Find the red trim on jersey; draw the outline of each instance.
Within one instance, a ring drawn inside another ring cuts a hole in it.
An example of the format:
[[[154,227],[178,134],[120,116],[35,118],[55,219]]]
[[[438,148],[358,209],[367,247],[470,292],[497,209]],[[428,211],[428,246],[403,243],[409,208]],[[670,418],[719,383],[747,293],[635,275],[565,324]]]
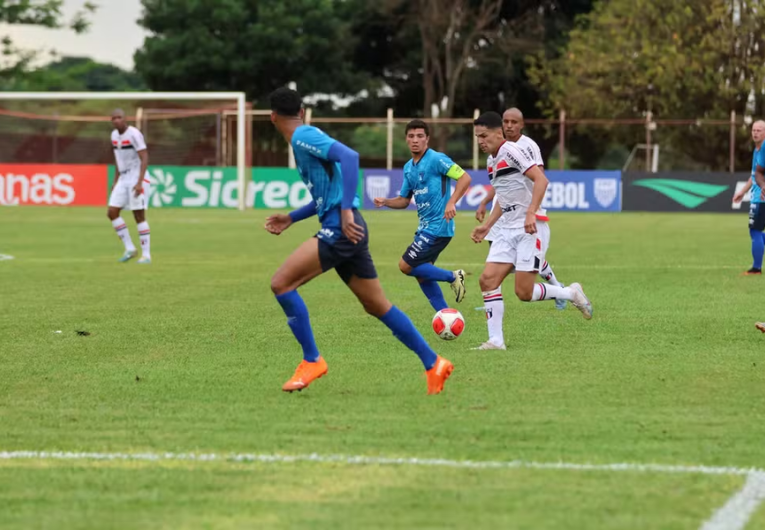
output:
[[[125,145],[129,145],[131,144],[130,140],[122,140],[122,142],[121,142],[123,146]]]
[[[549,217],[545,215],[536,214],[536,219],[540,221],[545,221],[545,222],[549,221]]]
[[[509,166],[505,160],[501,160],[495,167],[496,170],[498,170],[509,167]]]

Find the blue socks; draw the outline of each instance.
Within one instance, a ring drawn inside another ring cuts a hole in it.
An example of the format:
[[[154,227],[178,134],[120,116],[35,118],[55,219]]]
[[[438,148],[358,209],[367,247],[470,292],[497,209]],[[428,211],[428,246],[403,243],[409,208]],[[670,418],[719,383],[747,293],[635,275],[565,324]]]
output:
[[[750,235],[752,243],[753,268],[758,269],[762,269],[763,256],[765,253],[765,235],[759,231],[750,229]]]
[[[426,370],[430,370],[435,364],[437,360],[437,355],[430,347],[408,317],[396,307],[394,306],[379,319],[393,332],[394,336],[410,349],[416,353],[422,362]]]
[[[439,311],[448,307],[443,295],[441,288],[436,281],[429,280],[427,281],[419,282],[420,287],[423,292],[429,301],[434,310]]]
[[[297,291],[294,290],[275,296],[287,316],[287,322],[295,337],[302,347],[304,360],[311,362],[316,362],[320,355],[316,346],[309,318],[307,307]]]
[[[454,281],[454,273],[437,267],[434,264],[426,263],[413,268],[409,275],[421,279],[439,282],[446,282],[450,283]]]

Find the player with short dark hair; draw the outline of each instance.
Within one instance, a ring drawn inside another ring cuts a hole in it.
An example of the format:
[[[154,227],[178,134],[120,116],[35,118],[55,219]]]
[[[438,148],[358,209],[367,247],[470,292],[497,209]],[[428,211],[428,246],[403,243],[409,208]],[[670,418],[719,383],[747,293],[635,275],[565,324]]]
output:
[[[359,170],[359,157],[357,153],[314,127],[303,124],[302,100],[296,91],[281,87],[271,94],[271,121],[293,149],[298,171],[314,200],[289,214],[276,214],[266,218],[265,229],[277,236],[296,222],[317,215],[321,224],[319,232],[296,249],[279,268],[271,279],[271,288],[287,317],[288,324],[302,348],[304,358],[293,375],[283,386],[284,391],[302,390],[327,373],[327,364],[319,353],[311,327],[307,308],[296,289],[330,269],[334,269],[362,304],[365,310],[385,324],[398,339],[417,354],[426,369],[428,394],[439,394],[454,368],[453,364],[435,353],[406,315],[388,301],[380,284],[369,250],[369,242],[366,224],[358,209],[359,200],[356,194]]]
[[[747,275],[762,275],[763,257],[765,253],[765,213],[765,208],[761,178],[757,176],[758,166],[765,166],[765,160],[762,160],[762,146],[765,139],[765,121],[759,120],[753,123],[751,131],[752,139],[755,145],[753,153],[752,170],[750,178],[745,187],[734,195],[733,202],[737,203],[742,201],[746,193],[751,190],[749,221],[749,230],[751,242],[751,251],[753,259],[753,266],[742,274]]]
[[[404,181],[398,197],[392,198],[378,197],[374,199],[375,206],[379,208],[386,206],[395,209],[405,209],[413,198],[417,206],[419,222],[413,242],[404,253],[398,265],[402,273],[417,278],[421,289],[435,310],[439,311],[448,307],[438,282],[450,283],[458,303],[463,300],[466,292],[464,270],[449,271],[435,266],[435,262],[454,236],[456,205],[468,189],[472,179],[463,169],[444,154],[429,148],[429,128],[423,120],[413,120],[406,125],[406,141],[413,158],[404,165]],[[455,191],[451,193],[451,180],[456,181]]]
[[[482,350],[505,349],[502,323],[504,314],[504,306],[500,286],[509,273],[515,269],[515,293],[520,300],[529,302],[560,299],[569,300],[588,319],[592,317],[592,306],[578,283],[572,283],[568,288],[534,282],[547,251],[548,234],[539,233],[548,229],[546,224],[537,224],[537,217],[548,183],[544,174],[517,144],[505,140],[503,133],[503,120],[497,112],[487,112],[474,121],[474,130],[481,150],[488,154],[487,167],[491,184],[496,190],[497,200],[487,221],[473,230],[471,237],[476,243],[480,243],[503,214],[509,216],[491,245],[484,270],[479,280],[483,294],[489,334],[489,340],[477,348]]]

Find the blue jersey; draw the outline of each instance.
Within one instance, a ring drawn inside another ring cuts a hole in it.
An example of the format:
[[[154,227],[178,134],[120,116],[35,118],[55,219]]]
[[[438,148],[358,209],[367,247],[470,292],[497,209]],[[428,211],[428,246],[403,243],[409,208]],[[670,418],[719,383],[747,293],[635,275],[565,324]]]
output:
[[[759,204],[761,201],[761,194],[762,190],[756,180],[755,175],[757,164],[765,168],[765,150],[761,148],[754,148],[751,177],[752,182],[751,193],[751,203]]]
[[[343,180],[340,163],[328,160],[329,150],[336,141],[318,128],[312,126],[302,125],[294,131],[291,142],[298,171],[302,180],[306,185],[316,205],[317,214],[322,225],[326,222],[339,226],[339,211],[341,206],[343,194]],[[357,194],[353,203],[353,208],[359,208],[360,201]]]
[[[451,195],[451,179],[458,179],[465,172],[447,156],[429,148],[416,165],[412,159],[404,167],[404,179],[400,195],[407,198],[413,197],[417,206],[419,221],[417,233],[424,233],[436,237],[454,237],[455,220],[445,220],[444,215],[446,205]]]

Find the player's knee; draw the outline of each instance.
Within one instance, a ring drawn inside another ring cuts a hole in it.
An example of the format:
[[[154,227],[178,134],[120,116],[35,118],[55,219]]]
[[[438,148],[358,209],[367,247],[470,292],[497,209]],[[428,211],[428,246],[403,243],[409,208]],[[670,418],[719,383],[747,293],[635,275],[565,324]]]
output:
[[[108,219],[113,221],[119,217],[119,212],[109,208],[107,211],[107,215]]]
[[[533,292],[533,285],[530,289],[526,286],[515,286],[515,293],[520,301],[528,302],[532,300]]]
[[[378,318],[384,316],[388,311],[392,305],[386,298],[382,297],[380,298],[374,297],[359,300],[367,313]]]
[[[499,286],[494,284],[496,284],[496,280],[493,276],[482,273],[479,279],[479,284],[482,291],[487,291],[495,289]]]
[[[270,286],[272,291],[274,295],[279,295],[283,294],[289,290],[289,286],[284,277],[279,275],[276,275],[271,278],[271,282]]]
[[[402,273],[406,275],[408,275],[412,272],[412,268],[407,262],[402,259],[401,259],[399,263],[399,268]]]

